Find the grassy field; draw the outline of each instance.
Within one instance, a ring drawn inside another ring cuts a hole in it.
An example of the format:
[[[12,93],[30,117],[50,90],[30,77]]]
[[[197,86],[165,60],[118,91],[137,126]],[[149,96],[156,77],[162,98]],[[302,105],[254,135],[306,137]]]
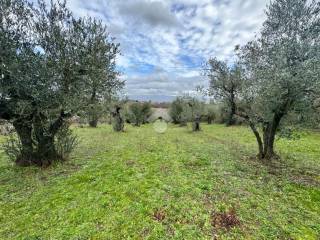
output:
[[[68,162],[45,169],[14,167],[1,151],[0,166],[0,239],[171,239],[320,239],[320,134],[304,132],[299,140],[277,140],[277,150],[281,155],[282,159],[271,164],[262,164],[252,157],[256,152],[255,139],[247,127],[233,127],[227,128],[221,125],[203,125],[203,131],[193,134],[190,129],[172,126],[163,134],[156,133],[150,124],[139,129],[128,126],[125,133],[114,133],[110,126],[101,126],[97,129],[79,128],[74,129],[82,140],[81,144]]]

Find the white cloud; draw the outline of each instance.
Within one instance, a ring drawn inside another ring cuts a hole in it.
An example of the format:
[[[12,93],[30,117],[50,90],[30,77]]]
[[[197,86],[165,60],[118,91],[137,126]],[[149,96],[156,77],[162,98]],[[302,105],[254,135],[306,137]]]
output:
[[[252,39],[259,30],[265,18],[264,10],[269,0],[161,0],[111,0],[107,1],[101,0],[69,0],[68,5],[77,16],[92,16],[102,19],[107,25],[111,34],[120,42],[122,55],[118,59],[118,63],[124,70],[123,78],[127,80],[126,92],[130,95],[165,95],[169,96],[194,91],[195,86],[205,84],[206,80],[200,73],[201,63],[213,55],[221,59],[232,60],[235,45],[243,44]]]
[[[137,0],[135,1],[125,1],[120,2],[119,7],[119,13],[123,16],[127,16],[131,20],[138,21],[141,25],[146,23],[152,26],[163,25],[171,27],[178,26],[179,24],[177,20],[175,15],[171,13],[169,7],[164,4],[164,2],[156,1]]]

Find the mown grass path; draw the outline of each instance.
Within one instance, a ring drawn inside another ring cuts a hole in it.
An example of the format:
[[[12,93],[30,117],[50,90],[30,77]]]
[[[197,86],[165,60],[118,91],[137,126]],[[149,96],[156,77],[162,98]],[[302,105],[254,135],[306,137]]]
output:
[[[251,158],[256,152],[254,139],[249,130],[243,127],[227,128],[219,125],[205,126],[200,133],[192,133],[190,129],[171,126],[165,134],[157,134],[150,125],[139,128],[128,127],[125,133],[114,133],[109,126],[102,126],[97,129],[79,128],[75,130],[82,139],[82,143],[70,161],[46,169],[28,168],[18,168],[11,165],[2,152],[0,163],[0,239],[214,239],[320,239],[320,191],[319,187],[320,151],[318,147],[320,140],[320,134],[307,134],[297,141],[280,140],[277,144],[282,156],[282,162],[270,165],[262,164]],[[240,224],[228,230],[213,223],[214,214],[227,212],[233,208]]]

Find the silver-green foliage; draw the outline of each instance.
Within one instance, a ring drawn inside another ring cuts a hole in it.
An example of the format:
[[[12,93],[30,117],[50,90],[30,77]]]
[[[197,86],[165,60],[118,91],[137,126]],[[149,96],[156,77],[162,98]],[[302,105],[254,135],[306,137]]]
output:
[[[148,122],[149,117],[152,115],[152,111],[150,102],[139,102],[138,101],[134,102],[128,103],[126,117],[127,115],[127,120],[135,126],[139,126]]]
[[[205,110],[204,103],[193,97],[187,96],[181,96],[179,97],[178,97],[172,102],[169,110],[169,114],[172,119],[173,123],[182,125],[183,126],[187,124],[187,122],[196,122],[194,121],[200,122],[202,116],[205,115]]]
[[[14,125],[22,145],[22,151],[16,163],[23,165],[32,164],[43,165],[43,159],[55,159],[59,157],[54,145],[54,139],[68,118],[84,108],[94,92],[96,98],[93,103],[98,102],[104,92],[113,92],[123,85],[117,78],[114,59],[118,52],[118,45],[113,43],[101,22],[91,19],[75,18],[66,6],[65,2],[52,2],[48,7],[44,0],[40,0],[35,8],[25,0],[0,0],[0,45],[1,49],[0,60],[0,117],[10,121]],[[33,141],[33,134],[36,141]]]
[[[239,98],[241,102],[238,109],[238,114],[248,120],[256,135],[259,145],[261,158],[273,156],[273,146],[275,134],[280,124],[289,113],[294,112],[299,112],[303,114],[304,110],[309,109],[320,95],[320,5],[318,1],[296,0],[274,0],[268,7],[266,13],[268,19],[264,22],[260,37],[241,48],[239,52],[240,59],[244,67],[244,82]],[[261,126],[263,133],[263,137],[259,136],[256,126]]]

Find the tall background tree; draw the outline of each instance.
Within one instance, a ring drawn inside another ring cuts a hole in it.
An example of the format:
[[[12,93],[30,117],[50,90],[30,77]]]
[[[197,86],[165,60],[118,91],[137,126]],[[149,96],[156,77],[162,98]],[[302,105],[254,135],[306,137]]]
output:
[[[84,28],[87,37],[85,42],[86,52],[85,54],[86,58],[85,63],[87,64],[86,75],[89,86],[86,93],[88,98],[85,105],[89,124],[92,127],[96,127],[99,119],[104,112],[105,112],[104,101],[108,100],[120,90],[121,90],[125,83],[118,78],[119,73],[116,69],[116,58],[119,53],[119,44],[114,43],[108,34],[106,26],[101,23],[103,22],[91,18],[85,19]]]
[[[212,97],[216,100],[224,101],[227,105],[227,114],[226,125],[230,126],[235,124],[236,103],[238,96],[238,92],[240,91],[242,79],[241,76],[241,66],[238,64],[234,64],[232,67],[228,66],[227,62],[220,61],[216,58],[211,58],[206,65],[204,70],[205,74],[209,79],[209,87],[207,91],[206,90],[206,95]]]

